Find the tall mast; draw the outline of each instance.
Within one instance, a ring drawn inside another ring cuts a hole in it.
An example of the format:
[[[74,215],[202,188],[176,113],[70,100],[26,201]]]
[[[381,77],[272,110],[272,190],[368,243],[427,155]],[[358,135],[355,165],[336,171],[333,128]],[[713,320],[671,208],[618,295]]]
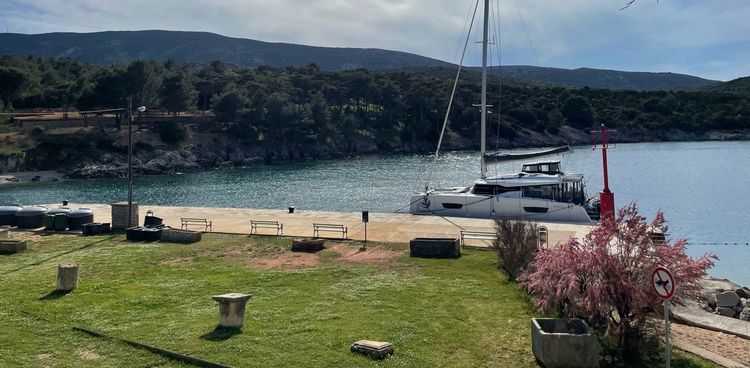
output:
[[[484,5],[484,21],[482,47],[483,53],[482,57],[481,92],[481,122],[480,167],[480,174],[482,179],[486,178],[487,169],[485,160],[486,148],[486,129],[487,107],[486,95],[487,89],[487,67],[488,45],[488,32],[489,24],[488,20],[489,10],[489,0],[485,0]]]

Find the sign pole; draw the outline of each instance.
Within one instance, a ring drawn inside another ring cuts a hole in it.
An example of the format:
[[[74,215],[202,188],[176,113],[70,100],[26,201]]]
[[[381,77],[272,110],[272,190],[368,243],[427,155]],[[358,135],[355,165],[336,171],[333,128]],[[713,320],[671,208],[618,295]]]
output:
[[[670,333],[669,311],[670,305],[669,299],[673,298],[676,287],[676,280],[668,269],[660,266],[655,268],[651,274],[651,283],[652,291],[663,301],[665,345],[665,363],[667,368],[670,368],[671,360],[671,353],[669,337]]]
[[[664,300],[663,304],[664,306],[664,314],[665,336],[665,352],[666,368],[670,368],[671,354],[669,337],[670,335],[669,309],[669,300]]]

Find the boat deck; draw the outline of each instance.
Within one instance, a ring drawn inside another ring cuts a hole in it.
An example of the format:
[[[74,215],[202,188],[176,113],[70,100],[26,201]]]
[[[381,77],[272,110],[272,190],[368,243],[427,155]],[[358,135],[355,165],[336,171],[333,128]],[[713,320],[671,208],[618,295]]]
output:
[[[361,212],[332,212],[297,209],[291,214],[286,210],[235,208],[178,207],[172,206],[154,206],[139,204],[139,224],[143,224],[143,218],[148,210],[152,210],[155,216],[162,218],[165,224],[176,228],[180,227],[180,217],[205,218],[213,222],[213,232],[250,234],[250,220],[279,221],[284,225],[284,236],[313,237],[313,223],[341,224],[348,227],[349,239],[364,240],[364,225],[361,220]],[[450,217],[415,215],[404,213],[376,213],[370,212],[367,227],[367,238],[372,241],[406,243],[417,237],[459,237],[460,230],[483,231],[494,231],[494,224],[493,220]],[[536,223],[548,227],[550,245],[566,241],[571,237],[581,238],[592,226],[584,224],[550,223]],[[68,204],[69,208],[85,207],[94,210],[96,222],[111,222],[111,205],[95,204]],[[485,247],[490,245],[488,241],[478,240],[467,240],[467,245]],[[203,230],[202,226],[193,226],[190,230]],[[48,205],[51,210],[59,205]],[[330,237],[336,237],[337,233],[330,233]],[[275,231],[267,231],[274,236]]]

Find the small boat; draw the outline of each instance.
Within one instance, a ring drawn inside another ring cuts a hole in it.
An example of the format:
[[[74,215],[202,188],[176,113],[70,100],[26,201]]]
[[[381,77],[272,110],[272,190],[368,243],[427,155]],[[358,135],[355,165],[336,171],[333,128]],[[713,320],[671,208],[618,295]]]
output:
[[[527,159],[544,156],[561,153],[567,152],[571,150],[569,146],[565,146],[539,151],[530,152],[512,153],[492,153],[485,155],[485,162],[498,162],[520,160]]]

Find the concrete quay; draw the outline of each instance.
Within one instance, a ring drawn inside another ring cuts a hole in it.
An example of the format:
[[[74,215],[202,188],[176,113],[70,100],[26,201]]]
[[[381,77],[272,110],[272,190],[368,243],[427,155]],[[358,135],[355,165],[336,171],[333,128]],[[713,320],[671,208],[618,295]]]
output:
[[[152,210],[155,216],[162,218],[165,224],[180,229],[181,217],[205,218],[213,222],[213,232],[244,234],[250,234],[250,221],[277,221],[283,224],[283,236],[313,237],[313,223],[341,224],[348,227],[348,239],[364,240],[364,224],[361,220],[361,212],[345,212],[311,211],[297,208],[291,215],[287,210],[265,209],[156,206],[139,203],[141,216],[137,222],[142,225],[143,217],[147,211]],[[407,243],[412,239],[418,237],[459,237],[462,230],[494,232],[494,220],[416,215],[404,213],[378,213],[370,212],[367,227],[367,239],[371,241],[398,243]],[[572,237],[581,238],[591,229],[593,225],[581,224],[536,222],[537,225],[547,227],[550,245],[565,242]],[[68,204],[70,208],[86,207],[94,210],[96,222],[111,222],[111,208],[109,204]],[[467,245],[485,247],[490,245],[489,240],[467,240]],[[260,234],[276,235],[275,230],[261,229]],[[333,238],[340,237],[340,233],[320,233]],[[191,230],[203,231],[203,226],[191,226]],[[51,204],[48,208],[58,207]]]

